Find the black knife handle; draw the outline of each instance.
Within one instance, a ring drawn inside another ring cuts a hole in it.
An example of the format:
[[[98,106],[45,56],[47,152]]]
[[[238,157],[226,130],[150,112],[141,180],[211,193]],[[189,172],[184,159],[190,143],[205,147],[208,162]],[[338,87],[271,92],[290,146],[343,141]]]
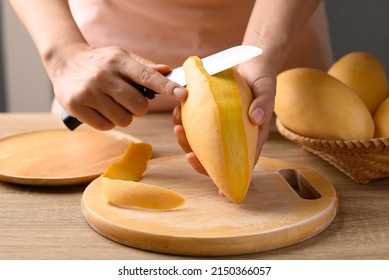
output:
[[[73,131],[74,130],[83,123],[78,120],[78,119],[69,115],[68,115],[66,111],[63,111],[61,115],[62,120],[63,122],[69,130]]]
[[[73,131],[74,130],[83,123],[76,118],[67,114],[64,110],[61,116],[63,122],[69,130]],[[158,94],[158,93],[148,88],[135,83],[129,83],[134,87],[143,95],[149,100],[155,98]]]
[[[155,98],[158,94],[158,93],[148,88],[138,84],[134,83],[130,83],[130,85],[137,89],[137,90],[149,100]]]

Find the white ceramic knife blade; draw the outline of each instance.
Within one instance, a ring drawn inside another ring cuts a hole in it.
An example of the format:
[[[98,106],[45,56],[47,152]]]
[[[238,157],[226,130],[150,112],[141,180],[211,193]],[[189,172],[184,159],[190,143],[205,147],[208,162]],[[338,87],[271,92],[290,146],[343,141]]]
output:
[[[206,70],[209,75],[213,75],[227,69],[237,65],[250,59],[262,54],[262,49],[254,46],[246,45],[239,46],[235,46],[201,59],[203,64],[204,69]],[[175,82],[185,87],[186,83],[185,74],[182,66],[177,68],[176,68],[170,73],[166,77]]]

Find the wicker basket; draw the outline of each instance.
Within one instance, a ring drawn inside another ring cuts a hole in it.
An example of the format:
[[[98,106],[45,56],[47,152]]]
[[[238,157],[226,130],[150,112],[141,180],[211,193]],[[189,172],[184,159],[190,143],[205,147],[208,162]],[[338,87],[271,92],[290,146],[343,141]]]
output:
[[[347,141],[337,140],[328,140],[314,139],[298,135],[284,127],[277,118],[276,123],[277,128],[281,135],[312,153],[327,161],[344,173],[356,182],[360,184],[366,184],[376,179],[389,176],[389,138],[377,138],[369,140],[351,140]]]

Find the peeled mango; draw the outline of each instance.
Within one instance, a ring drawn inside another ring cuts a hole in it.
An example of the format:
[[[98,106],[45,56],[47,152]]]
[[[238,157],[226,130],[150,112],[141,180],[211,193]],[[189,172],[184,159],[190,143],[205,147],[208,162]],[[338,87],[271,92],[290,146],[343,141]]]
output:
[[[378,138],[385,137],[389,137],[389,97],[387,97],[380,105],[376,111],[374,115],[375,129],[375,137]]]
[[[183,66],[187,82],[188,98],[182,103],[181,112],[182,121],[189,144],[210,177],[222,193],[231,201],[239,204],[245,197],[249,187],[255,162],[255,158],[258,133],[258,127],[251,123],[248,116],[248,109],[253,99],[251,90],[245,81],[235,69],[231,68],[212,76],[208,74],[202,65],[202,61],[198,57],[192,56],[185,61]]]
[[[312,138],[331,140],[356,140],[369,139],[374,136],[374,121],[368,109],[359,97],[355,94],[353,90],[335,78],[322,71],[310,68],[294,68],[280,73],[277,78],[277,91],[275,101],[275,112],[281,123],[290,130],[300,135]]]
[[[101,181],[104,195],[108,202],[121,207],[134,207],[155,210],[169,210],[180,206],[186,201],[183,197],[176,193],[165,188],[139,182],[147,168],[148,162],[152,154],[152,146],[146,143],[137,143],[131,142],[125,153],[119,161],[114,163],[109,166],[101,177]]]
[[[367,107],[372,115],[373,115],[381,103],[387,98],[389,93],[388,82],[384,68],[378,60],[371,54],[363,52],[352,52],[342,57],[336,62],[332,66],[327,73],[336,78],[344,83],[348,86],[360,97]]]

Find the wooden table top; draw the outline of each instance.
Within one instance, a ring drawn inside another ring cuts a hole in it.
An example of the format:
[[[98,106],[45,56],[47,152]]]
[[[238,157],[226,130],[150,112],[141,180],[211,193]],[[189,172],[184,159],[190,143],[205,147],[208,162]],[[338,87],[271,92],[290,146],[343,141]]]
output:
[[[145,260],[168,259],[194,259],[189,257],[161,254],[139,250],[116,243],[95,232],[85,220],[81,211],[80,202],[85,186],[67,187],[50,187],[28,186],[0,182],[0,259],[141,259]],[[328,228],[318,235],[300,243],[286,248],[255,254],[225,257],[228,259],[389,259],[389,178],[381,179],[365,185],[358,185],[334,167],[283,138],[273,127],[262,152],[262,156],[294,162],[306,166],[328,178],[336,189],[339,199],[339,212]],[[169,114],[150,114],[141,118],[136,118],[129,128],[119,129],[153,145],[154,157],[183,154],[173,135],[173,125]],[[45,113],[0,113],[0,137],[11,134],[40,129],[49,129],[63,127],[60,117]]]

